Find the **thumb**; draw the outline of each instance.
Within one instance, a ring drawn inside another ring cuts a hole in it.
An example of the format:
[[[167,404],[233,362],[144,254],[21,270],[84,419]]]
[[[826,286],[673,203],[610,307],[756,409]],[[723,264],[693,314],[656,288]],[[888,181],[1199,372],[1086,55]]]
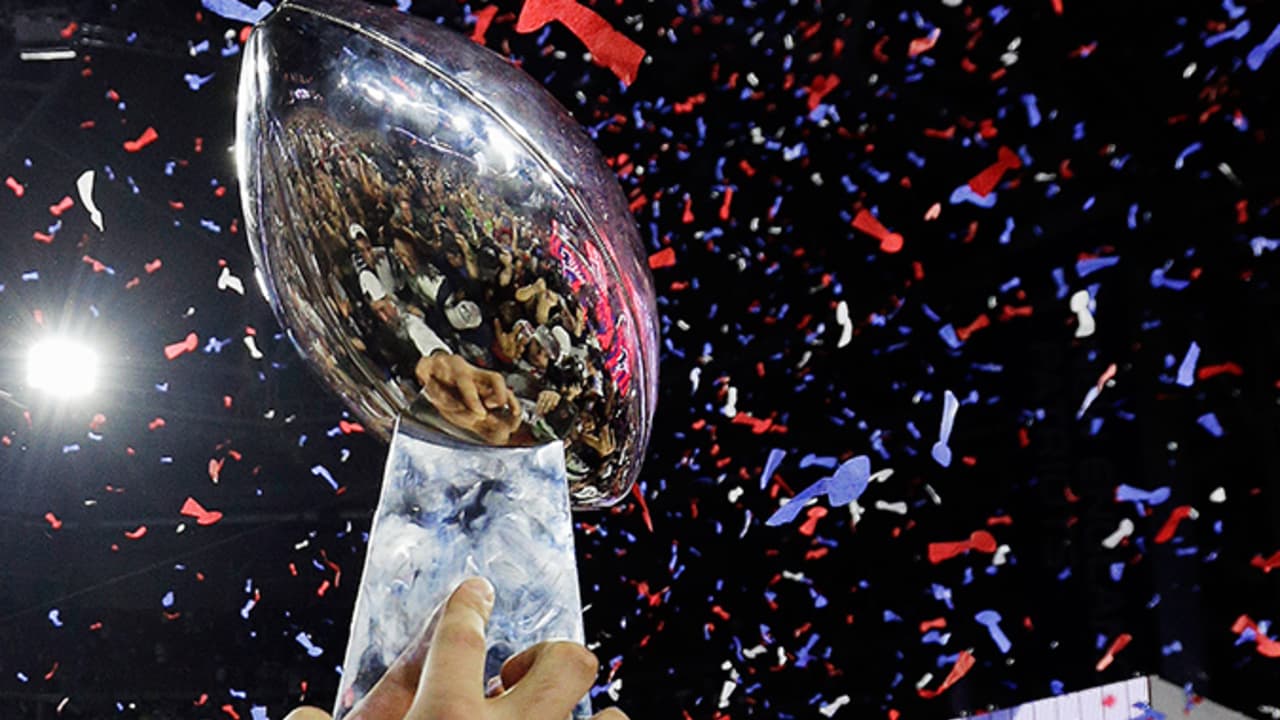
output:
[[[283,720],[331,720],[330,715],[321,709],[309,706],[303,706],[295,709],[286,716]]]

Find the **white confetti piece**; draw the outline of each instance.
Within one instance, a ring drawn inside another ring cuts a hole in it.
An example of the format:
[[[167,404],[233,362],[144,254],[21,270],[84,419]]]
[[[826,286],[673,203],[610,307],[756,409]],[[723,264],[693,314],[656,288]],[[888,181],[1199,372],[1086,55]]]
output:
[[[877,500],[875,504],[876,509],[896,513],[894,514],[905,515],[908,510],[908,506],[905,501],[901,501],[892,503],[881,500]]]
[[[250,354],[253,359],[258,360],[262,359],[264,356],[258,348],[254,336],[244,336],[244,343]]]
[[[1128,517],[1121,520],[1118,529],[1103,540],[1102,545],[1109,549],[1114,549],[1126,538],[1133,534],[1135,527],[1134,523]]]
[[[836,316],[837,321],[841,327],[841,335],[837,344],[837,348],[842,348],[849,344],[852,338],[853,330],[853,326],[850,320],[847,303],[843,300],[837,305]]]
[[[1210,493],[1209,500],[1214,503],[1221,503],[1225,502],[1227,496],[1224,487],[1219,487]]]
[[[850,702],[850,697],[847,695],[842,695],[830,703],[825,704],[819,707],[820,713],[829,718],[834,716],[838,710]]]
[[[223,291],[230,290],[240,295],[245,295],[244,285],[241,279],[231,273],[229,267],[223,266],[222,271],[217,281],[217,286],[218,290]]]
[[[1070,302],[1070,309],[1077,315],[1077,325],[1075,333],[1075,338],[1090,337],[1096,331],[1096,321],[1091,312],[1093,302],[1088,290],[1080,290],[1072,295]]]
[[[93,194],[95,179],[95,171],[87,170],[78,177],[76,184],[81,202],[90,214],[91,220],[100,231],[104,231],[103,215],[93,199]]]

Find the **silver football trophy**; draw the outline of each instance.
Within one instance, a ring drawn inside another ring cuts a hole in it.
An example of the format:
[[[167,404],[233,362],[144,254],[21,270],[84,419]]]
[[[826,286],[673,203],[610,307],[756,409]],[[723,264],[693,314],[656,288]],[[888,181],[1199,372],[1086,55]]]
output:
[[[495,676],[503,660],[525,646],[549,639],[584,640],[569,508],[603,508],[624,497],[635,480],[648,438],[657,387],[657,319],[652,281],[625,197],[589,138],[546,90],[503,58],[433,23],[354,0],[287,0],[256,25],[245,48],[237,102],[236,156],[247,232],[262,290],[299,351],[320,376],[390,448],[354,616],[334,716],[340,718],[362,698],[455,586],[468,575],[485,575],[498,591],[488,637],[487,673]]]

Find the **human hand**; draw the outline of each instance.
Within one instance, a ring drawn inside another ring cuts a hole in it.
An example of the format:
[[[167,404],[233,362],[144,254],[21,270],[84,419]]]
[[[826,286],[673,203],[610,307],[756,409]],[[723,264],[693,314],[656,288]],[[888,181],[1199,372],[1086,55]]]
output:
[[[422,357],[415,366],[415,374],[430,401],[446,420],[458,427],[475,433],[488,442],[495,444],[504,443],[519,427],[522,419],[519,401],[500,374],[476,367],[460,356],[441,352]]]
[[[446,602],[443,612],[405,649],[371,691],[345,716],[346,720],[565,720],[591,685],[598,667],[596,657],[580,644],[569,642],[544,642],[508,659],[500,671],[502,691],[494,697],[486,697],[484,680],[485,648],[484,632],[493,604],[492,587],[485,581],[474,578],[463,583]],[[330,720],[330,715],[316,708],[302,707],[291,712],[284,720]],[[614,707],[596,714],[592,720],[627,720],[626,715]]]
[[[539,393],[537,398],[535,411],[537,415],[542,416],[553,410],[558,406],[562,396],[554,390],[544,390]]]

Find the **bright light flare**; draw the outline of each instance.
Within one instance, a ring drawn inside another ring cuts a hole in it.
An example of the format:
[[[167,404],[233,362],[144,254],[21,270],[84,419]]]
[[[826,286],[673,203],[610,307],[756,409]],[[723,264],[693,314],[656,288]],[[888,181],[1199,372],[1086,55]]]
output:
[[[99,357],[93,349],[84,344],[65,338],[47,338],[38,342],[31,348],[28,359],[28,387],[62,398],[83,397],[92,392],[96,386],[99,370]]]

